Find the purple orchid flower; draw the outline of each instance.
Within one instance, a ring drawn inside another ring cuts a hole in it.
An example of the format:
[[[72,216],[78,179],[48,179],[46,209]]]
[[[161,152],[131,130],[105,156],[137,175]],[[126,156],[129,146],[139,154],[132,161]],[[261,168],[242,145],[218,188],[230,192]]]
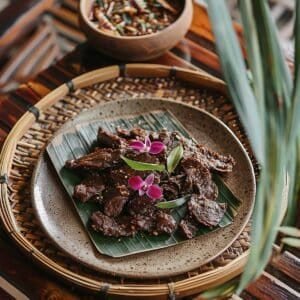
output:
[[[162,188],[155,184],[153,184],[154,182],[154,174],[152,173],[144,180],[139,176],[134,176],[129,179],[128,183],[131,188],[136,191],[138,191],[139,195],[142,196],[145,194],[150,198],[153,200],[156,200],[161,198],[163,194],[162,189]]]
[[[146,152],[155,155],[160,153],[165,150],[165,146],[162,142],[158,141],[153,141],[152,143],[149,137],[150,136],[146,136],[144,142],[137,140],[132,141],[129,145],[133,150],[140,152]]]

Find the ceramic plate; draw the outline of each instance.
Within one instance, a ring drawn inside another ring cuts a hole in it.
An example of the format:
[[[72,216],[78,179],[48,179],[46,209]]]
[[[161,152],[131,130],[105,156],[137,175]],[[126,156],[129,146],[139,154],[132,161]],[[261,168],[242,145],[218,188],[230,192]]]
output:
[[[224,180],[231,190],[241,201],[238,211],[233,223],[228,226],[171,247],[153,251],[120,258],[112,258],[98,253],[85,230],[71,200],[63,188],[51,163],[46,154],[42,154],[35,169],[32,185],[33,203],[38,219],[48,236],[64,251],[78,261],[99,271],[125,277],[146,278],[173,276],[197,268],[213,259],[230,246],[243,229],[249,220],[254,202],[255,194],[255,180],[253,168],[245,150],[233,133],[220,121],[206,112],[175,101],[160,99],[131,99],[127,100],[117,101],[104,104],[82,113],[74,119],[67,122],[57,133],[63,132],[83,122],[133,115],[137,115],[154,110],[169,110],[200,143],[216,151],[231,154],[237,162],[233,172],[228,175]]]

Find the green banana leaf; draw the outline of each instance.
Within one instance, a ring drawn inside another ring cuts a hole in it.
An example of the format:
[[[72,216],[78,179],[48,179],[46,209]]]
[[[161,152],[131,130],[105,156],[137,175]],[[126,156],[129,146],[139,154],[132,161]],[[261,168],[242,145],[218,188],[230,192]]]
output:
[[[185,241],[186,239],[177,232],[171,235],[164,235],[154,236],[144,233],[139,233],[132,237],[117,238],[104,236],[100,233],[93,231],[90,226],[89,219],[93,212],[99,210],[97,203],[83,203],[72,198],[74,186],[81,181],[80,177],[64,167],[65,162],[70,159],[78,158],[88,153],[91,146],[95,141],[97,136],[97,131],[100,126],[104,129],[114,133],[116,126],[128,129],[137,126],[141,127],[147,130],[159,130],[165,128],[171,131],[177,131],[187,138],[192,138],[180,122],[168,111],[154,111],[145,114],[114,119],[99,120],[88,123],[81,123],[69,130],[63,132],[56,136],[48,146],[47,151],[61,181],[71,199],[72,199],[83,224],[96,248],[101,253],[113,257],[120,257],[132,254],[168,247]],[[221,203],[227,203],[228,208],[223,218],[218,226],[211,228],[200,226],[197,235],[202,235],[228,225],[232,223],[240,202],[231,192],[219,177],[215,175],[214,179],[219,189],[219,195],[217,201]],[[171,212],[177,223],[182,219],[186,211],[186,205],[174,209]]]

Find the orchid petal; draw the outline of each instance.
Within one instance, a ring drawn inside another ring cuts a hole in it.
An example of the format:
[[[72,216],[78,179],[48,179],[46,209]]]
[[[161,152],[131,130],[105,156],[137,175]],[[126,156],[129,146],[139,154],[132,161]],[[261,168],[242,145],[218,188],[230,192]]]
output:
[[[152,147],[151,146],[151,141],[148,135],[147,137],[146,135],[145,140],[145,146],[148,148]]]
[[[143,142],[136,140],[134,141],[132,141],[129,145],[129,147],[136,151],[141,152],[144,150],[145,146]]]
[[[128,183],[130,187],[134,190],[139,190],[143,187],[145,183],[141,177],[139,176],[134,176],[130,178],[129,177]]]
[[[165,146],[162,142],[158,141],[154,141],[154,143],[153,141],[150,147],[149,153],[152,154],[158,154],[162,152],[163,150],[164,152]]]
[[[149,175],[148,175],[144,182],[145,182],[147,186],[151,186],[153,184],[154,180],[154,174],[152,173]]]
[[[148,197],[154,200],[162,198],[163,195],[162,190],[158,185],[151,185],[147,190],[146,194],[147,194]]]

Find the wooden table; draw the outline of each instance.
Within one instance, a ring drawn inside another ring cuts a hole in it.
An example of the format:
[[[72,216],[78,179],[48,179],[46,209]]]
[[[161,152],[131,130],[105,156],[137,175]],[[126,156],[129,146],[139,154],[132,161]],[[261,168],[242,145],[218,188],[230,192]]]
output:
[[[87,71],[106,66],[120,63],[96,52],[84,42],[68,55],[32,80],[22,85],[16,90],[8,94],[0,95],[0,147],[10,130],[16,122],[29,107],[38,101],[51,90],[72,78]],[[21,253],[10,240],[8,236],[0,228],[0,299],[94,299],[93,295],[88,295],[59,281],[47,272],[41,269]],[[173,65],[195,69],[200,68],[216,76],[221,77],[221,71],[214,45],[214,41],[205,9],[195,4],[194,20],[186,37],[173,49],[161,57],[150,62],[169,65]],[[242,299],[299,299],[300,285],[300,266],[299,253],[284,251],[281,255],[271,261],[264,274],[254,283],[245,290],[241,296]],[[241,29],[236,24],[236,30],[241,41]]]

